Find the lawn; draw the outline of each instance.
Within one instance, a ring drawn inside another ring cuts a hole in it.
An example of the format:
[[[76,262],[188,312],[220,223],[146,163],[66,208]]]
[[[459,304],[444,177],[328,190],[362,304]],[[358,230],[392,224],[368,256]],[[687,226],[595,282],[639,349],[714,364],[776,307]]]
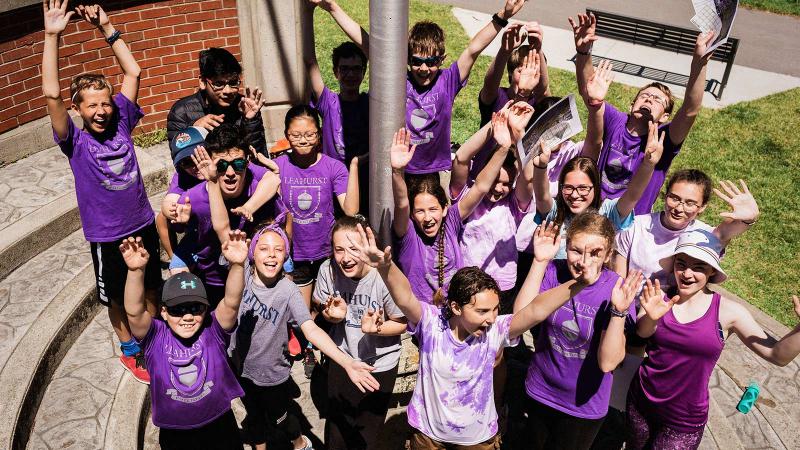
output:
[[[800,198],[800,138],[796,132],[800,127],[800,88],[758,100],[739,104],[720,110],[703,109],[672,170],[683,168],[697,168],[705,171],[715,180],[744,178],[758,200],[762,213],[761,218],[744,237],[734,242],[728,250],[723,266],[730,276],[724,287],[746,299],[784,324],[794,326],[797,322],[790,297],[791,293],[800,293],[797,283],[800,279],[800,203],[789,200]],[[477,95],[490,59],[482,56],[473,69],[469,83],[458,96],[454,107],[452,139],[462,143],[478,126]],[[447,64],[455,60],[468,42],[466,34],[450,12],[450,7],[417,0],[411,0],[410,23],[423,19],[434,19],[446,30]],[[327,13],[317,11],[315,18],[318,57],[327,85],[336,86],[331,70],[330,51],[346,38]],[[555,95],[565,95],[576,90],[574,73],[551,68],[551,89]],[[368,22],[367,0],[342,0],[338,3],[358,22],[366,26]],[[608,99],[619,108],[626,108],[636,92],[634,88],[614,83]],[[717,223],[724,204],[715,198],[701,218],[708,223]],[[798,2],[788,1],[747,2],[777,5],[785,5],[797,13]],[[586,112],[578,101],[585,124]]]
[[[800,15],[800,0],[740,0],[740,5],[750,8],[764,10],[780,14],[795,15]]]

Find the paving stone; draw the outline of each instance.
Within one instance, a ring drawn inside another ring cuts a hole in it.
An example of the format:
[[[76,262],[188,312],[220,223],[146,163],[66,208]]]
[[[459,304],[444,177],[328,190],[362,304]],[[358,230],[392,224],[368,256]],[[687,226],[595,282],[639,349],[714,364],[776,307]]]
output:
[[[53,449],[69,449],[90,450],[103,448],[102,442],[104,437],[103,431],[98,424],[95,418],[91,418],[72,420],[59,424],[59,426],[40,434],[41,440],[45,442]],[[34,448],[29,445],[29,449]]]

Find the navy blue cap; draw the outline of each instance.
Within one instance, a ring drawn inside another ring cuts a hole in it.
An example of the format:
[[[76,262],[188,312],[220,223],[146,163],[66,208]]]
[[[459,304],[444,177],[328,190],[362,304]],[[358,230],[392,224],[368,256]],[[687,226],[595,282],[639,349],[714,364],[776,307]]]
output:
[[[195,148],[199,145],[204,145],[205,143],[204,139],[208,133],[206,129],[198,127],[190,127],[178,133],[170,142],[170,147],[173,164],[177,167],[182,160],[193,154]]]

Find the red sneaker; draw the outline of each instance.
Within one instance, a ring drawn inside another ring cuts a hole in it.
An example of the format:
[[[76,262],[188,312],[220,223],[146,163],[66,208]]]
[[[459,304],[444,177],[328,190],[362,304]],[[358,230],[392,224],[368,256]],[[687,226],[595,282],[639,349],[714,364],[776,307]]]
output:
[[[288,343],[288,350],[289,354],[292,358],[299,359],[298,357],[302,354],[302,350],[299,341],[295,335],[290,325],[288,329],[289,334]]]
[[[129,371],[134,378],[141,383],[149,385],[150,383],[150,376],[145,366],[144,354],[141,351],[133,356],[120,355],[119,361],[125,369]]]

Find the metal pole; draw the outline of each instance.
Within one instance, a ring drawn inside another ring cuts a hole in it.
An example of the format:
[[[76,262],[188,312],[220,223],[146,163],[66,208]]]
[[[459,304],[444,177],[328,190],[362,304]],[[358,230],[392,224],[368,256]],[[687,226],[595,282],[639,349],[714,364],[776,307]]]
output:
[[[370,57],[369,98],[370,117],[369,130],[370,142],[369,183],[370,219],[373,229],[379,230],[379,237],[385,246],[390,243],[389,233],[393,209],[393,201],[391,181],[391,168],[388,150],[394,132],[405,125],[408,22],[409,0],[370,0],[370,27],[369,53]]]

